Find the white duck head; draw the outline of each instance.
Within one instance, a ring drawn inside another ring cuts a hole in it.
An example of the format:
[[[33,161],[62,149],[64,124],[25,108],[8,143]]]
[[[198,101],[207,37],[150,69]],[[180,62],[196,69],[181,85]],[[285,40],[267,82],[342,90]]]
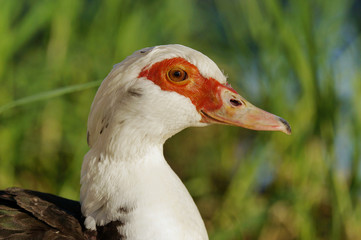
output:
[[[203,222],[193,201],[184,186],[165,161],[162,152],[163,144],[169,137],[190,126],[203,126],[213,123],[227,124],[257,130],[281,131],[290,135],[291,131],[289,124],[281,118],[266,112],[252,105],[231,88],[222,72],[211,59],[199,52],[181,45],[164,45],[139,50],[115,66],[102,83],[94,99],[88,121],[88,142],[90,149],[84,159],[82,168],[81,193],[82,211],[86,218],[85,225],[92,230],[98,225],[103,225],[116,220],[124,223],[118,230],[123,235],[127,235],[128,239],[208,239]]]

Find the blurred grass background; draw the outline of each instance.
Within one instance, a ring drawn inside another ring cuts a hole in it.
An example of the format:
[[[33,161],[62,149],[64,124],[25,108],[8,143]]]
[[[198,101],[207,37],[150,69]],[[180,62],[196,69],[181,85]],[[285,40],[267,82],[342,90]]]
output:
[[[273,240],[296,239],[361,239],[361,1],[357,0],[240,0],[236,1],[204,0],[165,1],[113,0],[46,0],[38,1],[16,0],[0,0],[0,188],[16,186],[59,194],[67,198],[78,199],[80,169],[83,156],[88,150],[86,143],[86,122],[91,103],[98,85],[114,65],[136,50],[144,47],[162,44],[180,43],[201,51],[213,59],[228,76],[232,86],[251,102],[264,109],[287,119],[293,128],[293,136],[270,132],[259,132],[224,126],[213,126],[206,128],[188,129],[170,139],[165,145],[165,155],[170,164],[185,183],[195,200],[207,225],[211,239],[250,239]]]

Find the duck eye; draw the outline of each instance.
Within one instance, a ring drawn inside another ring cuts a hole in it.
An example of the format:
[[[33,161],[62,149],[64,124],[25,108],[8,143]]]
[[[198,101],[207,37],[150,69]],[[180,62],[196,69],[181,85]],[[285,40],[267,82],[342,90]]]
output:
[[[168,77],[171,81],[176,82],[180,82],[186,80],[188,76],[187,77],[187,73],[182,69],[178,68],[175,68],[171,69],[168,73]]]

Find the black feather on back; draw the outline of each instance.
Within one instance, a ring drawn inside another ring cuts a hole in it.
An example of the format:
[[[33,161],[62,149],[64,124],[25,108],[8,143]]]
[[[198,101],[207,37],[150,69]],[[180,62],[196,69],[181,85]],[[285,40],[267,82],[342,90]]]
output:
[[[83,224],[84,218],[81,213],[81,210],[79,202],[67,199],[50,194],[16,188],[9,188],[0,192],[0,239],[17,240],[42,239],[47,240],[68,239],[85,240],[90,239],[94,240],[99,239],[123,239],[125,236],[120,236],[116,228],[119,224],[115,222],[110,223],[102,227],[98,227],[98,236],[96,231],[86,230]]]

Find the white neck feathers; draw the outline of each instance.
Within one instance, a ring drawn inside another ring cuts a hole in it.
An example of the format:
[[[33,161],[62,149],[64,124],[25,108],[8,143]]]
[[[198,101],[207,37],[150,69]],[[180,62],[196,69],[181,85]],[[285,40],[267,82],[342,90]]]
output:
[[[114,147],[120,150],[112,154],[93,147],[85,157],[82,168],[81,189],[81,197],[82,211],[86,218],[86,228],[95,229],[95,225],[104,225],[112,221],[118,220],[125,224],[118,228],[118,232],[129,239],[208,239],[205,227],[197,208],[188,192],[180,180],[168,165],[163,156],[162,144],[152,144],[145,138],[139,141],[139,138],[129,139],[125,138],[114,143]]]

